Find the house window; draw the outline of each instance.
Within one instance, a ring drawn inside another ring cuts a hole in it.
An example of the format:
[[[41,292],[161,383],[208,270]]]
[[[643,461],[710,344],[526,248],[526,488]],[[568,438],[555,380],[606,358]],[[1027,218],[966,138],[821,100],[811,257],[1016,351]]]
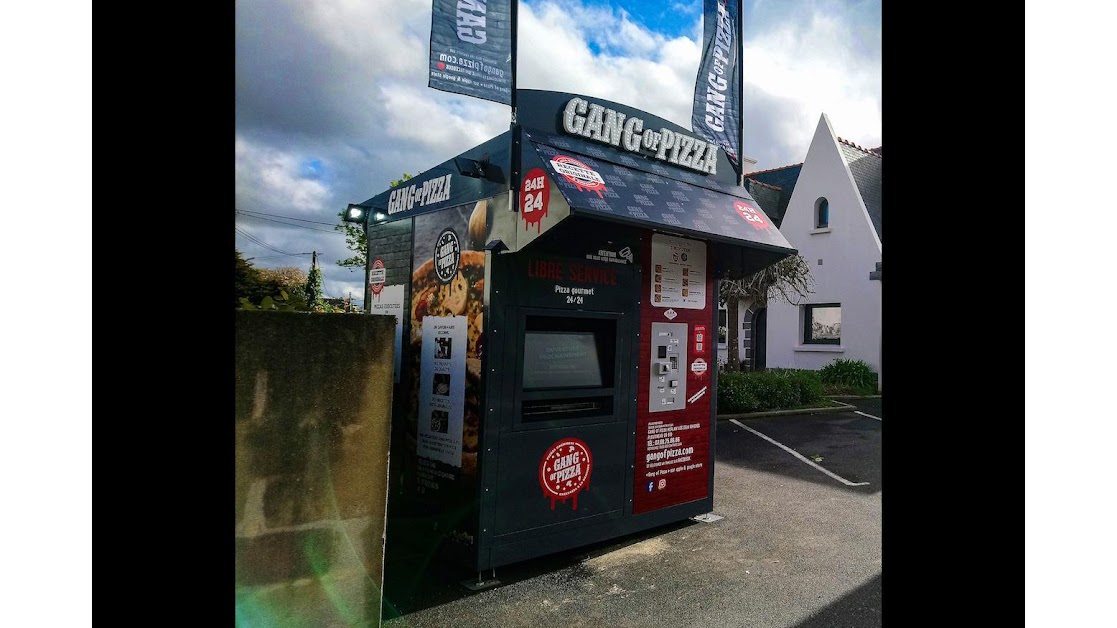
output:
[[[826,304],[804,305],[804,319],[803,344],[840,344],[841,336],[841,305],[836,303]]]
[[[829,225],[829,214],[828,201],[825,197],[821,197],[816,202],[816,209],[815,213],[816,219],[816,228],[827,228]]]
[[[718,341],[719,345],[727,345],[727,330],[728,332],[727,321],[728,317],[727,308],[721,307],[718,312]]]

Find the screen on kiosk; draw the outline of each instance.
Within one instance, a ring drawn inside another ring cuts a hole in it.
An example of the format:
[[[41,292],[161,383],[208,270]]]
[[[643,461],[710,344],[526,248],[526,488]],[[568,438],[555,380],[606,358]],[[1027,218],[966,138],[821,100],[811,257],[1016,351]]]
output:
[[[529,331],[525,334],[523,376],[523,389],[598,387],[602,386],[601,364],[599,359],[595,334],[587,331]]]

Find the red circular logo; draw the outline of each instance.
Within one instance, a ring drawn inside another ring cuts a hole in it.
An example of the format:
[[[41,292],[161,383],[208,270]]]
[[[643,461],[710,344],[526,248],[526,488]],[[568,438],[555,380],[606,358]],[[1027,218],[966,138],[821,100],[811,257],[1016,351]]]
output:
[[[371,294],[378,296],[381,292],[385,284],[386,272],[384,265],[381,259],[377,257],[374,261],[370,269],[369,279]]]
[[[599,197],[603,199],[603,193],[606,189],[605,183],[600,174],[584,163],[571,157],[563,155],[558,155],[549,161],[553,168],[567,180],[575,185],[579,191],[595,191]]]
[[[551,501],[551,509],[554,510],[556,500],[565,503],[568,499],[573,498],[572,510],[577,510],[579,492],[588,487],[592,468],[592,457],[588,446],[579,438],[565,438],[553,444],[543,456],[539,469],[539,481],[545,497],[549,497]]]
[[[520,190],[520,212],[525,225],[525,231],[533,224],[537,227],[537,234],[541,229],[541,221],[548,214],[550,185],[545,172],[540,168],[534,168],[525,174]]]
[[[755,228],[760,229],[767,229],[769,225],[763,214],[754,207],[742,201],[734,201],[734,207],[739,215]]]

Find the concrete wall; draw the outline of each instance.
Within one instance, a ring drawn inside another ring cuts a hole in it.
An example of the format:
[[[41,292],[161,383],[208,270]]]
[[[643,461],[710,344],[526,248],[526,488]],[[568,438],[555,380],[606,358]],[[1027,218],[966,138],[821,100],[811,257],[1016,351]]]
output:
[[[391,416],[394,320],[389,317],[281,312],[237,311],[235,370],[235,594],[237,626],[343,626],[379,624],[383,576],[383,550],[387,492],[387,463]]]
[[[838,358],[864,360],[880,373],[881,331],[881,282],[868,279],[881,259],[881,246],[828,119],[824,114],[820,120],[783,220],[780,230],[811,266],[815,292],[799,304],[841,303],[841,345],[802,345],[802,308],[780,300],[770,300],[767,325],[767,367],[818,369]],[[829,230],[815,230],[815,203],[821,196],[829,200]]]

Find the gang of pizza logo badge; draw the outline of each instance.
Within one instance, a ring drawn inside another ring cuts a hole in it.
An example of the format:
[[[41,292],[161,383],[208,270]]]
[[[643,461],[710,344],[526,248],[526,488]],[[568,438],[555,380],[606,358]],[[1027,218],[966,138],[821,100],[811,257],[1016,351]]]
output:
[[[447,228],[441,232],[436,241],[433,257],[436,274],[441,283],[445,284],[450,282],[458,272],[461,256],[459,238],[454,230]]]
[[[769,224],[764,217],[758,210],[747,203],[740,201],[734,201],[734,207],[737,213],[751,225],[757,229],[769,229]]]
[[[544,496],[550,498],[551,510],[555,510],[556,500],[565,503],[568,499],[572,499],[572,509],[577,510],[579,493],[588,487],[592,470],[592,455],[587,445],[579,438],[565,438],[553,444],[543,456],[539,468],[539,480]]]
[[[549,161],[553,168],[568,181],[574,184],[579,191],[593,191],[603,200],[606,188],[604,180],[599,173],[581,161],[565,155],[558,155]]]

